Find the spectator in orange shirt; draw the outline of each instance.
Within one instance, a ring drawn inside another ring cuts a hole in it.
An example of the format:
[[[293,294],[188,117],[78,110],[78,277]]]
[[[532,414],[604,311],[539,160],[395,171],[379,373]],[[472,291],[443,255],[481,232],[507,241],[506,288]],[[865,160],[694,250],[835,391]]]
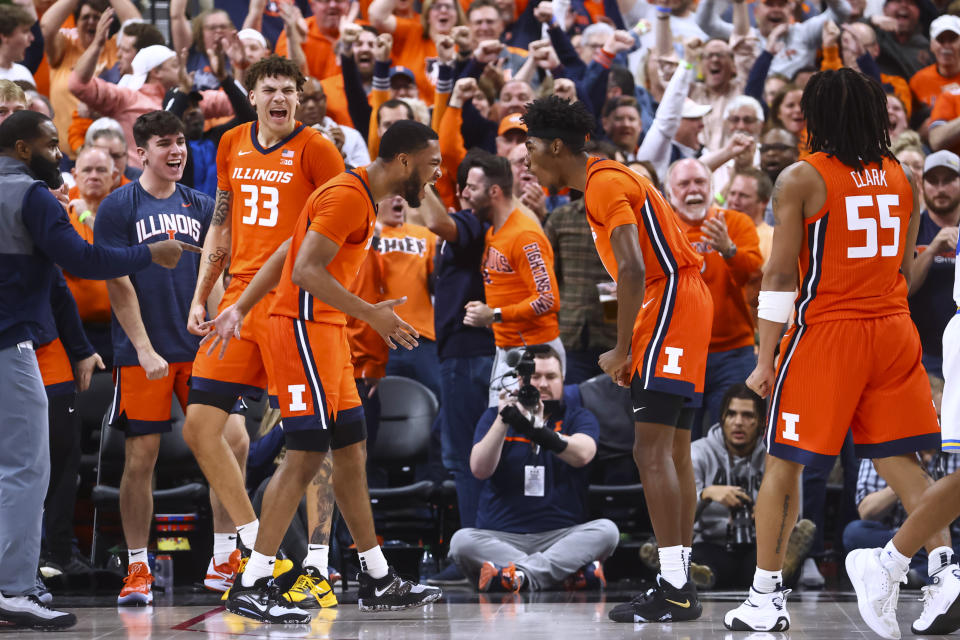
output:
[[[921,69],[910,78],[909,85],[917,99],[929,107],[935,107],[937,98],[943,93],[956,94],[960,93],[960,19],[952,15],[943,15],[932,22],[930,30],[930,48],[936,62]]]
[[[678,215],[679,224],[696,251],[704,257],[702,276],[713,298],[713,314],[712,333],[707,360],[702,409],[698,410],[692,429],[692,439],[697,439],[704,433],[703,418],[708,420],[707,427],[719,421],[721,404],[724,393],[732,384],[744,382],[756,365],[754,350],[754,319],[745,299],[744,288],[760,268],[763,260],[759,248],[759,240],[755,225],[748,215],[736,211],[719,209],[712,206],[712,187],[710,170],[698,159],[685,159],[676,162],[668,169],[666,180],[668,199]]]
[[[398,65],[412,70],[421,99],[430,105],[433,101],[436,76],[434,68],[437,63],[437,53],[436,42],[440,36],[449,35],[455,26],[466,24],[466,17],[457,0],[427,0],[423,3],[421,15],[413,11],[412,0],[375,0],[369,6],[369,16],[372,26],[379,30],[393,35],[393,58]]]
[[[79,235],[93,245],[93,230],[97,212],[101,202],[114,190],[119,172],[109,153],[100,147],[85,146],[77,151],[77,158],[72,173],[76,181],[76,197],[71,199],[67,210],[69,219]],[[102,358],[106,367],[112,368],[113,352],[111,334],[111,309],[105,281],[81,279],[64,271],[65,280],[73,295],[87,337]]]
[[[487,231],[482,269],[486,302],[474,301],[467,302],[464,324],[470,326],[492,326],[496,347],[489,396],[489,406],[498,406],[500,391],[516,389],[516,379],[507,380],[504,375],[512,369],[506,363],[508,351],[521,347],[548,344],[559,354],[564,372],[566,368],[565,350],[560,340],[557,313],[560,300],[555,276],[553,251],[548,239],[538,224],[513,206],[513,177],[508,161],[498,156],[478,153],[472,162],[461,197],[463,205],[473,210],[480,220],[489,222],[491,226]]]
[[[54,121],[60,136],[61,150],[73,158],[73,151],[69,149],[68,131],[72,114],[77,107],[78,99],[66,88],[70,72],[94,40],[102,13],[112,6],[120,23],[133,19],[141,19],[140,13],[130,0],[58,0],[41,16],[40,25],[43,36],[46,56],[50,66],[50,95],[54,112]],[[95,61],[93,73],[97,74],[114,65],[117,59],[116,43],[111,39],[105,43]],[[61,28],[71,13],[77,26],[70,29]]]
[[[340,69],[334,47],[340,36],[339,25],[342,18],[348,15],[351,5],[349,0],[310,0],[310,5],[313,15],[306,19],[307,31],[301,45],[309,68],[309,75],[321,80],[340,74]],[[288,55],[288,35],[285,30],[278,38],[275,50],[278,55],[284,56]]]
[[[386,366],[386,374],[408,377],[419,381],[440,397],[438,362],[432,295],[437,236],[425,227],[405,222],[409,208],[402,196],[394,196],[378,206],[378,222],[382,225],[377,248],[380,257],[382,278],[381,285],[383,299],[407,299],[394,309],[419,332],[419,345],[415,350],[391,350]]]

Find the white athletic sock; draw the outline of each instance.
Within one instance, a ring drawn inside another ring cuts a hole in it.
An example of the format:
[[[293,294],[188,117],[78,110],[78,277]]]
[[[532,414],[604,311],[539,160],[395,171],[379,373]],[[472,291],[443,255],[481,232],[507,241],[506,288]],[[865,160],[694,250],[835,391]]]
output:
[[[328,545],[322,545],[308,544],[307,554],[302,564],[305,567],[311,567],[317,570],[325,576],[327,576],[329,547]]]
[[[237,531],[241,541],[244,546],[252,551],[254,549],[259,527],[259,520],[257,519],[247,524],[243,525],[237,527]]]
[[[237,535],[233,533],[214,533],[213,550],[213,558],[215,565],[223,564],[229,560],[229,556],[236,548]]]
[[[147,565],[149,572],[149,565],[147,553],[147,548],[140,548],[136,549],[128,549],[128,566],[137,562],[141,562]]]
[[[265,555],[253,550],[241,575],[242,577],[241,583],[243,587],[250,587],[259,579],[265,577],[271,577],[273,574],[273,569],[275,562],[275,557]]]
[[[359,557],[362,571],[363,571],[375,579],[380,579],[387,575],[388,571],[388,564],[382,551],[381,547],[378,545],[366,551],[359,552]]]
[[[899,582],[907,573],[909,569],[910,558],[899,552],[891,539],[884,547],[880,554],[880,563],[888,572],[893,580]]]
[[[928,555],[928,576],[932,577],[953,563],[953,551],[951,547],[943,546],[935,549]]]
[[[688,579],[690,574],[690,568],[692,552],[692,547],[684,546],[683,545],[682,550],[684,565],[684,569]]]
[[[683,548],[680,544],[672,547],[660,547],[658,551],[660,562],[660,572],[662,577],[673,586],[678,589],[683,587],[687,580],[686,572],[684,567]]]
[[[753,589],[760,593],[772,593],[782,588],[783,580],[782,575],[782,571],[767,571],[759,568],[756,568],[753,583]]]

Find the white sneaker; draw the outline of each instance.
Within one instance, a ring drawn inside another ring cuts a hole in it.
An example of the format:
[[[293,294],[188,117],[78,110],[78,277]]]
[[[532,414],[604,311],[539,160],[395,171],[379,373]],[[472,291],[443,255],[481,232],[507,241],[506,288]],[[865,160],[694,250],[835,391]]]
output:
[[[955,564],[945,568],[933,577],[933,583],[922,588],[923,609],[920,616],[912,625],[912,630],[914,634],[935,635],[947,635],[960,628],[960,568]]]
[[[727,612],[724,618],[724,626],[728,629],[735,631],[785,631],[789,629],[790,623],[790,617],[785,605],[787,596],[792,590],[785,589],[766,594],[757,592],[751,585],[748,597],[738,608]]]
[[[39,629],[63,629],[73,626],[76,622],[75,614],[54,610],[46,606],[35,595],[21,596],[5,596],[0,593],[0,620],[23,626]]]
[[[880,636],[889,640],[898,640],[902,637],[896,615],[900,582],[907,582],[905,575],[899,583],[894,580],[880,561],[881,548],[857,549],[848,554],[845,561],[846,571],[856,592],[860,614],[868,626]]]
[[[800,586],[809,589],[820,589],[824,587],[825,583],[825,579],[819,571],[817,564],[813,558],[807,557],[803,563],[799,582]]]

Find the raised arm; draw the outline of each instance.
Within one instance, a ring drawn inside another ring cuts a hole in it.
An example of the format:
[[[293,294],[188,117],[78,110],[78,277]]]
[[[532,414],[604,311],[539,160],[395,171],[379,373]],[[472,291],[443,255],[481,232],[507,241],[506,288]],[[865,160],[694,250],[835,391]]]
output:
[[[368,15],[371,25],[381,32],[395,33],[397,22],[394,12],[396,5],[396,0],[373,0],[368,7]]]
[[[61,27],[76,8],[78,0],[57,0],[44,14],[39,22],[45,45],[45,50],[49,63],[53,67],[59,66],[64,52],[64,43],[59,32]]]
[[[171,40],[174,50],[189,49],[192,44],[192,31],[190,23],[186,15],[186,10],[187,0],[171,0],[169,7]]]
[[[115,12],[120,23],[124,23],[130,20],[138,20],[143,18],[139,10],[131,0],[110,0],[110,3]]]
[[[248,8],[248,12],[241,28],[245,29],[249,28],[258,31],[262,31],[262,19],[266,4],[266,0],[250,0]]]
[[[98,61],[106,43],[111,22],[115,14],[112,8],[108,8],[102,15],[98,23],[94,39],[80,57],[71,73],[71,80],[75,80],[80,84],[86,85],[93,79]]]
[[[434,188],[430,188],[426,190],[427,194],[419,210],[425,226],[446,242],[456,242],[458,238],[458,227],[446,210]]]
[[[916,178],[908,167],[904,166],[904,171],[911,185],[913,192],[913,205],[909,223],[901,266],[901,272],[907,280],[908,288],[908,295],[914,293],[923,283],[929,270],[930,263],[936,254],[935,249],[947,248],[955,250],[958,236],[957,227],[949,227],[941,230],[924,254],[931,253],[926,257],[916,258],[916,241],[918,233],[921,213],[920,193]]]

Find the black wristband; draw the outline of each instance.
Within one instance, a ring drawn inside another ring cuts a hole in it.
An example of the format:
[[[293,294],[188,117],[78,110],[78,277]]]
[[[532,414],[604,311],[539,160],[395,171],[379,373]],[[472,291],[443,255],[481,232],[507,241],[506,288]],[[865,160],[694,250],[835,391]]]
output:
[[[533,429],[533,433],[530,437],[533,442],[548,450],[558,454],[563,452],[568,447],[568,442],[560,436],[559,432],[553,431],[548,427]]]

